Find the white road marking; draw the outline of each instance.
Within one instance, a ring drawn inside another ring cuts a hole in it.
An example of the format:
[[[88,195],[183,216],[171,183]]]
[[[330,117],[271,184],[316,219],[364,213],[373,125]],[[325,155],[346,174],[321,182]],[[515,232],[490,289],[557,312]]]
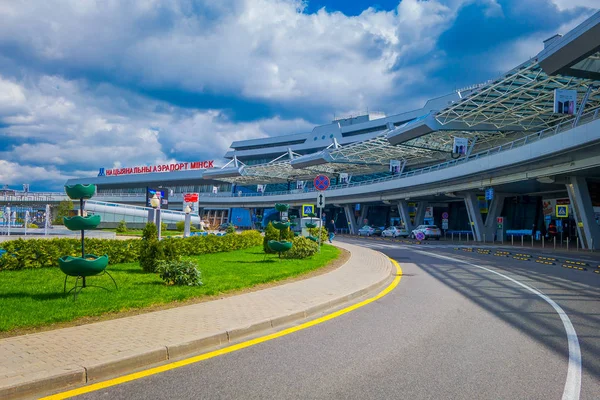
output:
[[[567,376],[562,398],[564,400],[577,400],[580,398],[581,382],[581,355],[578,337],[574,328],[568,316],[560,306],[549,297],[537,290],[510,277],[488,268],[455,258],[446,256],[429,253],[414,249],[410,249],[416,252],[433,257],[444,259],[469,265],[489,272],[502,277],[524,288],[540,297],[553,307],[560,317],[566,332],[568,341],[569,358]]]

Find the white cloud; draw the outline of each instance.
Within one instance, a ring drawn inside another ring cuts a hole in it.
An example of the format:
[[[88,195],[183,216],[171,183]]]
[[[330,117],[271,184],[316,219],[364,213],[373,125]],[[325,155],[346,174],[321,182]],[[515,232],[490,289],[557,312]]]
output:
[[[382,102],[398,77],[413,81],[423,78],[409,69],[395,68],[406,57],[414,57],[434,50],[437,37],[452,23],[457,6],[449,7],[436,0],[428,1],[406,0],[400,2],[396,10],[387,12],[368,9],[358,16],[350,17],[323,9],[314,14],[302,14],[303,3],[298,0],[232,0],[224,2],[202,2],[193,9],[188,1],[156,0],[149,2],[127,2],[109,1],[100,6],[92,2],[73,0],[56,4],[40,3],[38,7],[23,7],[18,3],[4,3],[4,22],[0,27],[0,41],[15,44],[41,63],[66,65],[77,70],[95,71],[116,80],[133,82],[146,88],[167,88],[198,92],[208,91],[295,104],[305,102],[334,108],[338,111],[376,106]]]
[[[60,185],[77,170],[92,173],[99,167],[133,166],[155,164],[173,160],[221,159],[232,141],[307,130],[313,125],[301,119],[284,120],[277,118],[237,123],[231,121],[219,110],[202,111],[182,109],[104,86],[100,89],[88,87],[84,82],[70,81],[54,76],[43,76],[36,80],[30,79],[26,82],[9,81],[0,76],[0,88],[8,88],[10,93],[18,94],[20,108],[16,108],[12,114],[0,119],[7,127],[0,128],[0,137],[17,144],[5,149],[0,154],[4,168],[0,178],[0,184],[30,182],[41,180],[61,181]]]
[[[61,184],[69,177],[67,175],[61,174],[56,168],[34,167],[4,160],[0,160],[0,183],[10,185],[15,185],[32,182],[41,181],[51,182]]]
[[[600,6],[597,0],[551,0],[557,6],[560,11],[571,9],[579,7],[583,7],[592,9],[596,9]]]

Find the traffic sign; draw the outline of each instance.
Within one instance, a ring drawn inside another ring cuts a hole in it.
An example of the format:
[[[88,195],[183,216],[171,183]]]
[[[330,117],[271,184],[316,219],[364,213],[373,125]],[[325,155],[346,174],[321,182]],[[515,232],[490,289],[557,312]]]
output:
[[[421,240],[420,241],[425,239],[425,237],[424,233],[419,231],[419,232],[416,233],[415,236],[417,240]]]
[[[307,217],[310,214],[314,214],[315,209],[314,205],[310,204],[303,204],[302,207],[302,215],[303,217]]]
[[[442,219],[448,219],[449,217],[449,216],[448,212],[443,212],[442,215]]]
[[[322,191],[323,191],[329,188],[330,184],[330,182],[329,178],[325,175],[319,175],[315,177],[314,181],[314,185],[317,190]]]
[[[568,205],[556,205],[556,216],[559,218],[568,218],[569,215],[568,210]]]
[[[494,190],[493,188],[489,188],[485,190],[485,199],[488,200],[492,200],[494,196]]]
[[[319,193],[317,197],[317,207],[321,209],[325,207],[325,196],[323,193]]]

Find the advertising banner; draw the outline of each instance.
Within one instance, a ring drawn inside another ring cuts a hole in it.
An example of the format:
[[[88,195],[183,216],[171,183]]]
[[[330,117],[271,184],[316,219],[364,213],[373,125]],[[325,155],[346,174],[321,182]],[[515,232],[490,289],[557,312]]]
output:
[[[199,193],[187,193],[183,195],[184,201],[186,203],[194,203],[199,201]]]
[[[424,217],[425,219],[429,219],[433,218],[433,207],[429,206],[425,208],[425,213]]]
[[[348,184],[349,182],[349,174],[347,173],[340,173],[339,177],[340,183],[341,184]]]
[[[263,185],[259,184],[258,186],[257,184],[257,192],[260,193],[264,193],[265,189],[265,185]]]
[[[559,114],[565,114],[572,115],[576,113],[577,101],[577,90],[554,89],[554,107],[553,112]]]
[[[467,138],[454,137],[453,148],[453,153],[457,154],[464,155],[467,153],[468,145],[469,145],[468,140]]]
[[[213,186],[212,188],[212,192],[213,194],[217,194],[218,192],[218,188],[217,186]]]
[[[296,189],[301,190],[304,188],[304,181],[296,181]]]
[[[152,207],[150,200],[152,199],[155,193],[160,200],[160,209],[168,209],[169,200],[168,199],[169,195],[169,191],[162,189],[158,189],[147,187],[146,194],[146,207]]]
[[[416,215],[416,203],[408,203],[408,212],[410,217],[415,217]]]
[[[485,214],[489,213],[488,212],[487,200],[486,200],[485,196],[477,196],[480,213]]]
[[[401,161],[399,160],[390,160],[390,171],[392,174],[396,174],[400,172]]]

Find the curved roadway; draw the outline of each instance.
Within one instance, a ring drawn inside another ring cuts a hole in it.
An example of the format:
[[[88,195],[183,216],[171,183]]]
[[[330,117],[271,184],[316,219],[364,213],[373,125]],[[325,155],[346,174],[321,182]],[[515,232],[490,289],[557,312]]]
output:
[[[382,241],[347,239],[383,252],[400,263],[404,273],[401,282],[390,294],[375,302],[322,324],[289,335],[219,357],[82,396],[86,398],[135,399],[389,399],[600,399],[600,274],[569,270],[560,267],[453,250],[442,245],[408,246]],[[568,341],[565,328],[570,320],[577,336],[571,335]],[[530,289],[542,292],[546,300]]]

